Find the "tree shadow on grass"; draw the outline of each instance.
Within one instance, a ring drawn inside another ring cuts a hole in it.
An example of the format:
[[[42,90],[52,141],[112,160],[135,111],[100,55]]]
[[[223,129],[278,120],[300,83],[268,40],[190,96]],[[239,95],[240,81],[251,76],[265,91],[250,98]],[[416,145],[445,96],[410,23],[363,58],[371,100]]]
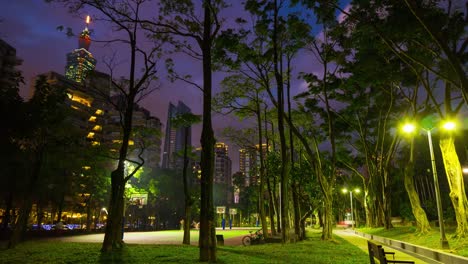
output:
[[[263,261],[266,263],[271,263],[272,257],[272,256],[271,252],[270,252],[264,248],[257,250],[247,250],[246,248],[240,247],[223,247],[217,249],[220,253],[224,252],[232,254],[237,254],[241,256],[245,256],[247,258],[251,258],[255,259],[259,261]],[[289,259],[287,258],[282,258],[281,256],[275,255],[275,263],[289,263]]]
[[[110,252],[101,252],[99,259],[99,263],[103,264],[112,263],[127,263],[131,262],[130,253],[129,255],[129,250],[124,247],[123,249],[118,250]]]

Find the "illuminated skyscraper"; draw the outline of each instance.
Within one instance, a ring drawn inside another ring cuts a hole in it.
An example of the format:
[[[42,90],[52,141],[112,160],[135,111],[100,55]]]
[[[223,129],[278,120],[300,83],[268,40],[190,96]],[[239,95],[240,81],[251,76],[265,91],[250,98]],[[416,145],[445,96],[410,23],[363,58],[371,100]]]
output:
[[[67,63],[65,71],[65,74],[67,78],[76,82],[81,83],[85,80],[88,75],[88,73],[94,70],[96,63],[96,61],[93,56],[89,51],[90,43],[91,45],[90,31],[88,30],[89,20],[89,15],[86,21],[86,27],[81,33],[79,37],[79,47],[73,51],[67,54]]]
[[[180,168],[181,169],[183,165],[183,157],[177,157],[177,152],[183,150],[184,146],[184,142],[186,135],[188,140],[187,145],[191,147],[191,126],[187,129],[183,128],[178,128],[174,127],[171,120],[178,115],[186,113],[191,113],[191,109],[179,100],[177,106],[171,103],[169,105],[167,122],[166,123],[166,129],[164,149],[162,160],[162,168],[172,168],[170,169]]]

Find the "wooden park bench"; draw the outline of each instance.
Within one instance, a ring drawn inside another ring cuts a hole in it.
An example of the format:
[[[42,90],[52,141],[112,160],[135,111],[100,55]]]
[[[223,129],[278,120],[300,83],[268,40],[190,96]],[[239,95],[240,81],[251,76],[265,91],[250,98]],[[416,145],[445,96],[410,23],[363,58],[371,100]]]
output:
[[[375,264],[375,259],[377,259],[378,260],[380,264],[395,263],[416,263],[413,261],[395,260],[394,258],[395,252],[385,252],[382,246],[374,243],[369,240],[368,241],[368,249],[370,261],[371,264]],[[394,259],[387,259],[387,255],[392,255]]]

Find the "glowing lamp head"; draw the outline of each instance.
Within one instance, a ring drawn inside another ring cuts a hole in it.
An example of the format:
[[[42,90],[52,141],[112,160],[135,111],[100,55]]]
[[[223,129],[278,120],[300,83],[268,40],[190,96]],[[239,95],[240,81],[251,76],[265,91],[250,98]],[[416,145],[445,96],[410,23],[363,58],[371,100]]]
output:
[[[345,188],[343,188],[342,191],[343,193],[347,193],[349,191]]]
[[[89,14],[86,18],[86,24],[88,25],[90,22],[90,18]]]
[[[405,133],[413,133],[416,129],[415,125],[410,123],[406,123],[408,124],[404,124],[402,128],[402,131]]]
[[[462,168],[462,170],[463,174],[467,174],[468,176],[468,166],[466,166]]]
[[[443,126],[444,129],[450,131],[454,130],[456,127],[456,126],[455,122],[451,121],[448,121],[444,123]]]

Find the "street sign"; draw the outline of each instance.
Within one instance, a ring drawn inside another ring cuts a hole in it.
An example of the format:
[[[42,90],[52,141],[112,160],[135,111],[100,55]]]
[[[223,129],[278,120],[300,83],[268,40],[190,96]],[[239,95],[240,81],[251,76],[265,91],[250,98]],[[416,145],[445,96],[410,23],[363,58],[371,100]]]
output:
[[[216,210],[218,214],[224,214],[226,210],[226,207],[224,206],[220,206],[216,207]]]
[[[230,207],[229,212],[231,215],[236,215],[237,213],[237,209],[235,208],[231,208]]]

